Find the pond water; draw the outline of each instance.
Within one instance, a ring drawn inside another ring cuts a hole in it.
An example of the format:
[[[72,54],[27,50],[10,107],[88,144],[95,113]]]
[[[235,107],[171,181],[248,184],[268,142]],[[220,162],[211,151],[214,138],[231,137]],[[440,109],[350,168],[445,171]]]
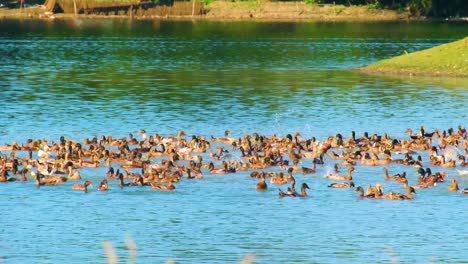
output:
[[[0,144],[46,138],[55,142],[62,136],[80,141],[94,136],[111,135],[117,138],[145,129],[149,134],[174,135],[181,129],[188,135],[223,136],[225,130],[230,130],[234,138],[253,133],[283,136],[299,131],[303,138],[316,137],[319,141],[338,133],[348,137],[353,130],[357,135],[386,133],[396,138],[407,138],[406,129],[424,126],[429,130],[455,128],[468,123],[468,81],[461,79],[442,79],[370,76],[348,70],[386,58],[460,39],[468,35],[467,23],[425,22],[335,23],[331,22],[234,22],[72,19],[54,21],[0,20]],[[329,181],[323,177],[333,165],[334,160],[327,160],[313,176],[296,175],[297,182],[307,182],[311,188],[307,199],[279,199],[277,186],[270,185],[268,191],[260,193],[254,189],[257,181],[249,177],[250,171],[221,176],[204,172],[204,181],[181,181],[174,192],[159,192],[146,187],[119,189],[116,182],[110,182],[110,192],[103,193],[93,190],[86,194],[71,191],[72,180],[59,186],[35,188],[34,182],[1,184],[0,258],[3,263],[107,263],[102,241],[111,241],[121,262],[160,263],[171,260],[181,263],[236,263],[249,253],[255,253],[255,263],[434,263],[460,263],[468,260],[467,207],[468,196],[447,191],[448,183],[418,192],[414,201],[360,200],[352,190],[335,190],[327,188]],[[382,167],[356,166],[355,183],[364,186],[383,180]],[[81,175],[96,185],[105,175],[107,167],[81,169]],[[415,169],[394,164],[389,167],[392,171],[407,171],[411,182],[416,180]],[[468,187],[468,179],[457,175],[454,169],[444,169],[464,187]],[[138,251],[128,251],[125,245],[126,237],[134,238]],[[402,191],[400,185],[386,182],[386,190]],[[421,153],[426,162],[428,153]]]

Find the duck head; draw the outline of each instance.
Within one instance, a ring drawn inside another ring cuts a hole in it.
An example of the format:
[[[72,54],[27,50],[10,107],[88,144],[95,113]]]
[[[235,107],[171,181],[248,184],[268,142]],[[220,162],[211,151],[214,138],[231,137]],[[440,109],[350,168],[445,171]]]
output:
[[[419,168],[415,174],[417,175],[424,176],[425,176],[426,172],[423,168]]]
[[[86,187],[90,186],[88,187],[93,187],[93,184],[88,180],[86,180],[84,184]]]

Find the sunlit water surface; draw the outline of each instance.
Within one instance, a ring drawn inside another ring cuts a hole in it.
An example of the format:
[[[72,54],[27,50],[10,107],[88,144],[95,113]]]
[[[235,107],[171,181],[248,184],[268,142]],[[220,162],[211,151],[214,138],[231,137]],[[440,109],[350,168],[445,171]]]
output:
[[[405,139],[406,128],[446,129],[468,124],[468,93],[466,80],[382,77],[363,75],[348,70],[385,58],[434,46],[468,36],[467,23],[349,23],[183,22],[114,20],[22,21],[0,20],[0,144],[43,138],[55,141],[61,136],[78,140],[101,135],[124,137],[143,128],[151,134],[174,135],[181,129],[188,135],[221,136],[229,129],[236,138],[248,133],[283,136],[298,131],[305,138],[315,137],[320,140],[337,133],[347,136],[354,130],[358,136],[366,131]],[[354,191],[329,189],[325,174],[335,164],[331,159],[312,176],[295,175],[298,182],[307,182],[311,188],[307,199],[278,199],[278,188],[273,185],[264,193],[255,192],[256,180],[250,179],[249,171],[223,176],[206,173],[201,181],[180,181],[175,192],[157,192],[147,187],[120,189],[112,180],[110,192],[102,193],[94,190],[86,194],[71,191],[72,181],[57,187],[35,189],[34,182],[1,184],[0,258],[3,263],[107,263],[101,242],[111,241],[121,262],[162,263],[170,259],[182,263],[236,263],[249,253],[256,253],[256,263],[459,263],[468,261],[467,196],[447,192],[447,182],[431,189],[418,191],[414,201],[359,200]],[[356,184],[363,186],[383,180],[382,168],[358,166],[354,175]],[[97,185],[108,168],[82,169],[80,174]],[[408,171],[411,182],[416,180],[415,169],[391,164],[390,171]],[[127,251],[125,245],[126,237],[134,238],[138,251]],[[386,190],[402,191],[401,186],[395,183],[385,183]],[[468,187],[468,179],[456,176],[462,187]],[[455,169],[446,169],[451,177],[456,175]]]

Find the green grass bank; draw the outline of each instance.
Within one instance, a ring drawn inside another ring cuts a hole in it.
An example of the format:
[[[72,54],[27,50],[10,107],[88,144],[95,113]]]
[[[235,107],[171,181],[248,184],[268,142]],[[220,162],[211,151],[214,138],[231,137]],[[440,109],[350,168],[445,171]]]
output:
[[[380,61],[365,67],[355,69],[355,70],[368,73],[372,73],[396,75],[423,76],[446,77],[461,77],[468,78],[468,37],[461,40],[445,44],[428,49],[411,53]]]

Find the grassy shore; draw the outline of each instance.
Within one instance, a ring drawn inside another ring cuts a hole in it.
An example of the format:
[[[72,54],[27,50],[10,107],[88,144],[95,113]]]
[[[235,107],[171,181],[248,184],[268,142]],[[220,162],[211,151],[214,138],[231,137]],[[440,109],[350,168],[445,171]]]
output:
[[[388,59],[383,60],[365,67],[356,69],[358,71],[370,73],[389,74],[393,75],[428,76],[453,77],[461,77],[468,78],[468,37],[461,40],[420,51]]]
[[[189,19],[214,20],[262,20],[283,21],[306,20],[329,21],[388,21],[408,19],[407,13],[402,12],[370,8],[366,6],[321,5],[311,5],[304,2],[273,2],[262,0],[254,1],[238,1],[234,2],[220,1],[215,1],[205,6],[205,13],[202,15],[188,16],[178,16],[168,15],[161,17],[144,16],[139,18]],[[49,18],[50,16],[44,15],[45,9],[40,6],[36,6],[23,9],[10,9],[0,8],[0,18]],[[64,14],[58,13],[53,16],[58,19],[62,18],[73,17],[73,14]],[[79,17],[86,18],[100,17],[96,15],[86,15],[80,14]],[[123,17],[112,15],[100,16],[102,17]]]
[[[311,20],[334,21],[371,21],[400,20],[407,19],[406,13],[390,10],[386,10],[370,8],[366,6],[321,5],[310,5],[303,2],[274,2],[257,0],[259,1],[246,1],[236,2],[216,1],[206,6],[207,13],[204,17],[210,19],[226,19],[231,20],[246,19],[269,20]]]

